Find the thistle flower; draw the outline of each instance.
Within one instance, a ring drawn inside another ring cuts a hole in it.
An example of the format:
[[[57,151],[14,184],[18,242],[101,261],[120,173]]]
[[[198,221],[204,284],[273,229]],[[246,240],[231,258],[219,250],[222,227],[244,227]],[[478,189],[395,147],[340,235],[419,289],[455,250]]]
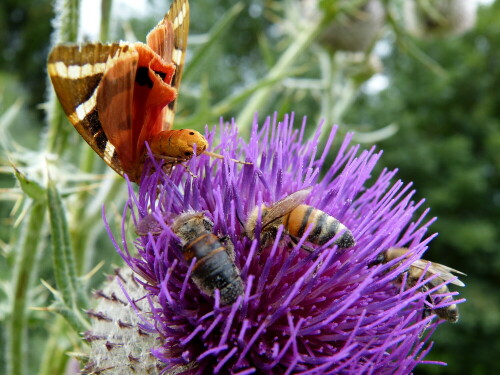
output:
[[[298,130],[293,130],[293,115],[280,122],[269,117],[259,129],[255,123],[248,145],[238,137],[235,126],[221,124],[218,152],[226,157],[223,161],[203,156],[193,157],[185,167],[177,166],[167,175],[155,159],[148,161],[137,195],[129,184],[130,199],[124,213],[121,245],[111,236],[117,250],[142,282],[149,302],[149,320],[141,322],[144,330],[157,333],[158,340],[150,349],[165,372],[236,374],[264,373],[345,374],[374,373],[407,374],[424,359],[431,347],[430,336],[438,324],[434,314],[427,316],[423,313],[431,290],[423,290],[426,280],[419,280],[409,288],[397,287],[395,281],[425,250],[433,235],[425,236],[431,220],[424,222],[427,210],[414,221],[414,214],[423,202],[412,202],[411,184],[392,182],[396,171],[384,170],[372,180],[373,170],[381,154],[373,149],[360,151],[359,146],[348,147],[353,135],[346,135],[331,165],[325,161],[332,155],[331,147],[338,129],[334,126],[322,155],[317,155],[320,130],[309,141],[304,140],[306,120]],[[256,238],[252,240],[245,233],[244,224],[254,207],[267,206],[304,188],[311,188],[306,203],[336,218],[351,230],[356,242],[355,246],[341,249],[334,245],[341,233],[322,245],[305,243],[310,227],[296,243],[280,225],[275,240],[265,246]],[[243,282],[243,291],[232,304],[223,305],[219,290],[210,293],[199,288],[192,280],[197,260],[185,261],[180,240],[172,228],[180,214],[201,211],[212,223],[211,232],[221,238],[220,243],[234,246],[234,261]],[[390,248],[404,246],[411,249],[409,257],[374,266],[370,265],[378,255]],[[134,243],[135,251],[129,248],[124,234],[131,215],[139,236]],[[252,165],[236,165],[230,158],[250,161]],[[439,307],[454,302],[443,295]],[[209,132],[206,138],[213,144],[215,132]]]

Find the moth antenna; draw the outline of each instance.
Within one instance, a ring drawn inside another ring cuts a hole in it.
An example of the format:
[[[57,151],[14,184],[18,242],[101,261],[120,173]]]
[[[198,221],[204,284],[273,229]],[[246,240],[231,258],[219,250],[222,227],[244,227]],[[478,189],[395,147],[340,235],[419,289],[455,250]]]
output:
[[[208,156],[220,159],[225,159],[225,157],[219,154],[214,153],[207,151],[203,151],[203,155],[204,154]],[[252,162],[248,162],[237,160],[238,159],[229,158],[229,160],[233,161],[240,164],[253,165],[253,163]]]

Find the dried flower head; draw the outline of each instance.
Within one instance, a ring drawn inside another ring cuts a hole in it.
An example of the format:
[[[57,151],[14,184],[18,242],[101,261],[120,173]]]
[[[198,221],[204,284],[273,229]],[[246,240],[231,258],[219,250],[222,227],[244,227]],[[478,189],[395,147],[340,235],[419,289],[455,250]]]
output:
[[[127,374],[133,371],[143,374],[159,374],[161,364],[151,355],[150,348],[156,345],[156,331],[148,331],[143,328],[144,323],[150,320],[148,315],[149,307],[145,291],[129,268],[115,270],[115,275],[109,277],[105,286],[102,290],[98,290],[93,294],[99,302],[95,308],[86,312],[92,320],[92,330],[85,333],[85,338],[91,345],[90,360],[83,371],[85,373],[97,373],[106,371],[116,374]]]
[[[381,31],[385,21],[385,12],[383,4],[378,0],[368,0],[363,2],[359,2],[354,6],[348,7],[349,2],[345,1],[342,5],[350,10],[336,16],[322,31],[319,37],[319,42],[326,47],[332,49],[353,52],[365,52],[381,35]],[[300,12],[309,22],[317,22],[321,17],[322,10],[320,9],[318,0],[304,0],[300,2]]]
[[[477,16],[477,2],[468,0],[441,0],[425,1],[411,0],[404,2],[404,10],[405,24],[408,30],[416,36],[425,37],[435,37],[451,35],[458,36],[474,28]]]
[[[113,239],[115,246],[127,263],[145,282],[151,320],[147,329],[158,333],[158,341],[150,350],[168,373],[190,364],[189,373],[242,374],[258,373],[275,374],[301,373],[310,374],[408,373],[423,360],[430,348],[429,337],[438,323],[435,314],[428,315],[431,294],[449,279],[431,289],[422,288],[427,283],[423,276],[404,288],[405,271],[421,256],[433,235],[425,237],[430,221],[424,223],[425,212],[414,221],[414,214],[423,202],[412,202],[411,184],[392,182],[396,171],[384,170],[374,179],[372,173],[381,153],[373,149],[360,151],[358,146],[349,147],[351,134],[343,140],[332,163],[327,164],[337,128],[333,129],[322,154],[317,156],[319,131],[309,140],[305,141],[305,119],[300,130],[293,130],[293,117],[286,116],[281,124],[269,117],[260,129],[255,123],[248,145],[238,137],[235,126],[221,124],[219,153],[227,157],[223,160],[214,160],[204,156],[194,157],[186,166],[191,173],[177,165],[170,175],[164,173],[159,162],[152,160],[142,179],[137,195],[130,186],[130,199],[123,218],[123,237],[127,220],[132,216],[138,235],[134,251],[130,250],[124,237],[120,245]],[[355,241],[344,242],[344,249],[337,246],[346,229],[341,229],[326,242],[313,240],[314,225],[306,227],[297,237],[289,226],[277,225],[271,241],[261,241],[263,209],[304,189],[308,189],[303,203],[332,217],[349,229]],[[410,248],[405,257],[373,265],[378,256],[392,247]],[[198,220],[189,238],[174,223],[187,212]],[[231,263],[235,266],[243,289],[229,298],[219,290],[236,278]],[[246,221],[255,207],[261,207],[257,220],[254,239],[245,232]],[[219,289],[208,289],[199,283],[200,267],[205,267],[205,283],[217,283]],[[452,304],[453,300],[443,295],[439,307]],[[228,158],[250,161],[252,165],[238,165]],[[216,261],[212,254],[226,254]],[[212,144],[215,132],[206,137]]]

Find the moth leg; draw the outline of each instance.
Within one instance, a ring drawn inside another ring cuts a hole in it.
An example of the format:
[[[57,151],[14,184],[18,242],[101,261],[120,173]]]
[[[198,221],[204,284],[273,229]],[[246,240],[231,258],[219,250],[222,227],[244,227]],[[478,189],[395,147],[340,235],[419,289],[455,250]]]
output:
[[[183,166],[193,179],[194,178],[198,178],[198,176],[191,171],[187,165],[183,163],[178,163],[182,166]]]
[[[155,158],[165,160],[168,165],[173,165],[180,164],[183,162],[184,162],[190,158],[180,158],[158,154],[154,154],[154,156]]]
[[[166,163],[163,167],[166,173],[170,172],[170,171],[172,167],[172,166],[177,165],[179,164],[185,168],[187,172],[191,175],[192,178],[197,178],[198,176],[191,171],[187,165],[183,163],[187,159],[176,158],[174,157],[155,154],[154,156],[159,159],[165,160],[167,162]]]

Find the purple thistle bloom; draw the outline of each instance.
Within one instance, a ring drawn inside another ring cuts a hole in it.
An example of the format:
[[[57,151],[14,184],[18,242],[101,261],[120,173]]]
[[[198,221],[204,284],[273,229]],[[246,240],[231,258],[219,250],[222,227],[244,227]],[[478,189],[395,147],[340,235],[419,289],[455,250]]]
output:
[[[420,363],[427,363],[424,358],[431,348],[430,336],[439,323],[434,317],[423,314],[430,294],[438,289],[422,290],[428,279],[421,278],[405,289],[405,272],[413,262],[421,257],[433,235],[426,236],[427,227],[434,219],[424,222],[428,209],[414,222],[414,214],[424,201],[413,202],[411,184],[392,182],[396,171],[383,170],[377,178],[372,179],[373,170],[381,154],[373,148],[360,152],[359,146],[349,147],[352,135],[345,137],[332,164],[324,165],[338,128],[333,129],[322,154],[317,158],[319,129],[311,140],[304,140],[305,119],[300,130],[293,130],[293,115],[278,124],[275,116],[258,129],[255,123],[249,144],[238,138],[235,125],[220,125],[220,144],[215,150],[226,157],[222,161],[205,156],[193,157],[186,165],[195,178],[179,165],[168,175],[161,169],[161,162],[149,161],[137,196],[129,183],[130,199],[124,213],[121,246],[113,239],[113,243],[126,262],[142,279],[150,304],[153,323],[144,329],[158,332],[158,345],[150,350],[162,363],[163,371],[180,370],[183,366],[190,365],[189,373],[249,374],[254,373],[299,374],[408,374]],[[240,271],[244,291],[233,304],[223,305],[218,289],[211,296],[201,291],[192,280],[196,259],[186,263],[183,256],[182,245],[171,227],[175,219],[186,211],[203,212],[214,224],[212,231],[218,237],[228,236],[234,246],[235,264]],[[258,241],[246,237],[244,224],[254,206],[269,205],[297,191],[312,186],[305,203],[323,211],[336,218],[352,231],[357,245],[342,250],[333,244],[341,233],[323,245],[304,244],[309,231],[295,244],[280,225],[274,242],[263,248]],[[374,266],[369,264],[390,247],[404,247],[411,248],[409,257]],[[139,235],[135,243],[136,252],[130,251],[125,240],[125,224],[131,214]],[[446,295],[441,295],[439,308],[455,302]],[[248,160],[252,165],[240,165],[229,159]],[[393,281],[403,273],[403,287]],[[210,132],[207,138],[212,145],[216,133]]]

